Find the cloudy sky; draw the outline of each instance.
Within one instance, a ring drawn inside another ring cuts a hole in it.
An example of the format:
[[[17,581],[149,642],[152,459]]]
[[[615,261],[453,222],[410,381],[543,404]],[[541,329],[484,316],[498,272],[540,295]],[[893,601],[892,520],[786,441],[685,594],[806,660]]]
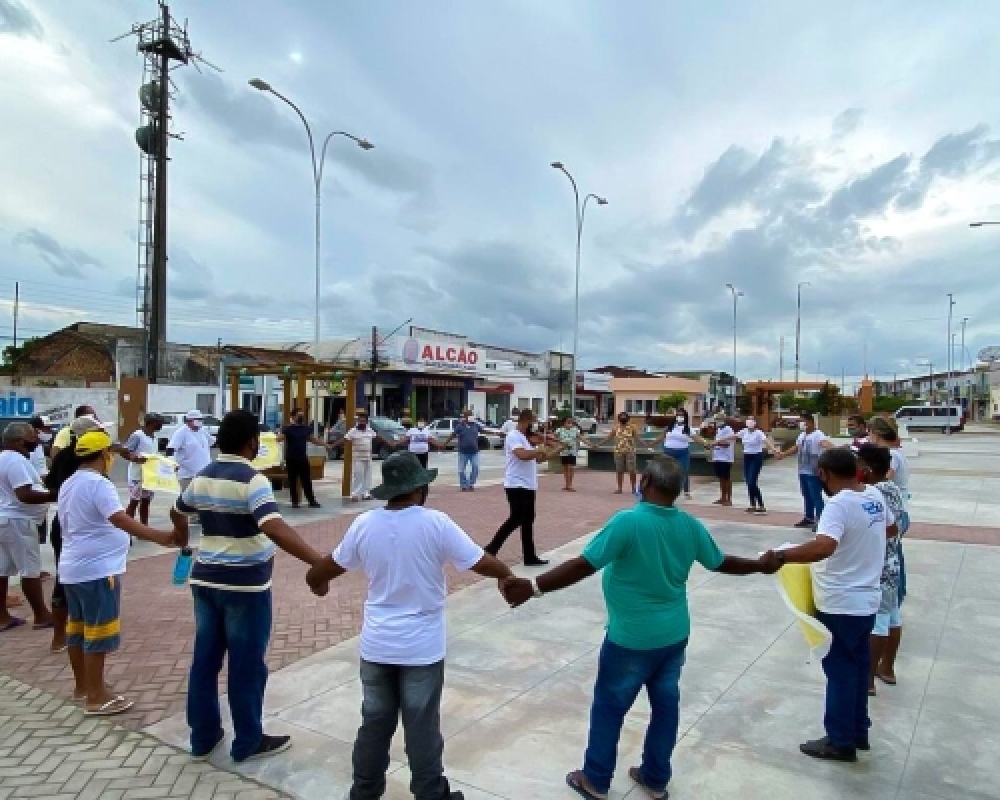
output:
[[[392,328],[403,320],[523,349],[571,348],[573,311],[574,210],[570,183],[548,163],[563,160],[585,192],[607,196],[609,205],[588,207],[581,281],[580,365],[632,364],[655,369],[732,368],[732,302],[726,283],[739,287],[739,375],[777,378],[783,335],[787,377],[793,363],[796,284],[808,280],[803,292],[802,371],[855,376],[866,366],[879,376],[917,372],[922,358],[942,367],[947,356],[947,292],[955,293],[955,331],[966,316],[968,351],[998,343],[1000,228],[969,229],[974,219],[1000,219],[1000,108],[991,77],[1000,74],[1000,22],[991,3],[926,0],[816,4],[722,0],[680,4],[650,0],[395,1],[301,0],[226,0],[175,0],[173,14],[189,21],[193,47],[224,71],[178,69],[170,182],[169,337],[182,342],[310,340],[313,320],[312,182],[303,129],[292,109],[246,85],[257,75],[297,102],[321,136],[338,129],[369,138],[377,147],[366,153],[341,137],[331,142],[323,191],[323,334],[356,337],[373,324]],[[154,0],[0,0],[0,318],[0,333],[9,343],[14,280],[21,285],[20,334],[39,334],[80,319],[134,323],[139,157],[134,143],[141,65],[132,40],[108,41],[157,13]]]

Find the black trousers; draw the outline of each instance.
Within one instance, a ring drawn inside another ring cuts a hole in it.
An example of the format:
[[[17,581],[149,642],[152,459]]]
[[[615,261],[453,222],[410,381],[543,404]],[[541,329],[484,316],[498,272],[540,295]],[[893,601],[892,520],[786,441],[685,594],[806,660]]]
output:
[[[535,517],[535,508],[536,490],[521,488],[505,488],[510,511],[508,519],[499,529],[493,539],[485,548],[486,552],[496,556],[512,532],[520,527],[524,562],[530,562],[538,559],[533,536],[533,524]]]
[[[61,555],[62,545],[61,527],[58,515],[54,515],[52,521],[49,532],[49,536],[54,553],[56,569],[56,574],[52,590],[51,599],[52,608],[66,608],[66,604],[65,591],[59,578],[58,567]]]
[[[300,505],[300,491],[299,486],[301,482],[301,489],[305,496],[306,501],[310,504],[316,503],[314,494],[308,457],[301,458],[297,457],[290,458],[286,457],[286,471],[288,478],[292,505]]]

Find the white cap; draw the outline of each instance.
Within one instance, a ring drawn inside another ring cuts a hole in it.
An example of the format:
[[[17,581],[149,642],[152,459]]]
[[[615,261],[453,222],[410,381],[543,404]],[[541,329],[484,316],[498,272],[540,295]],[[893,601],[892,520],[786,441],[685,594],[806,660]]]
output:
[[[184,416],[185,421],[201,420],[204,418],[204,414],[198,410],[189,410]]]

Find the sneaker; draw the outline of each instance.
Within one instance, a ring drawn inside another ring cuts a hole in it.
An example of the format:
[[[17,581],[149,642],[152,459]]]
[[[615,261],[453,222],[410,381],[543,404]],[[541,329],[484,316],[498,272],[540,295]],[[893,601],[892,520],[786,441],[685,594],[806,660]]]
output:
[[[767,510],[765,507],[761,506],[755,510],[755,513],[762,515],[766,515],[767,514]]]
[[[207,761],[215,751],[223,742],[225,738],[225,732],[220,729],[217,740],[215,742],[207,751],[197,753],[192,750],[191,755],[193,761],[200,762]]]
[[[641,778],[641,769],[638,767],[633,767],[629,769],[629,776],[643,791],[646,795],[654,800],[666,800],[669,796],[667,789],[661,790],[655,790],[643,782]]]
[[[805,529],[806,528],[812,528],[816,522],[810,519],[804,518],[797,523],[792,527]]]
[[[322,508],[321,504],[317,502],[314,502],[309,504],[310,509],[311,508]]]
[[[262,738],[260,744],[255,752],[243,759],[233,759],[238,763],[262,759],[278,754],[287,750],[291,747],[291,737],[287,735],[279,736],[271,736],[265,734]]]
[[[804,754],[817,759],[852,763],[857,761],[856,747],[838,747],[833,744],[828,736],[823,738],[806,742],[800,745],[800,751]]]

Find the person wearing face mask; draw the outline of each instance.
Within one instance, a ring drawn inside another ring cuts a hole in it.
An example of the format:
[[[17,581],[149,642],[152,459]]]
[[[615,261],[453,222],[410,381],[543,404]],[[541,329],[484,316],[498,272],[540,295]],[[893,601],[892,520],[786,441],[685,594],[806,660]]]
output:
[[[710,442],[692,431],[686,410],[681,409],[676,412],[673,424],[668,424],[662,433],[649,446],[654,447],[662,444],[663,454],[672,457],[681,465],[684,475],[683,490],[685,499],[691,499],[690,486],[690,446],[693,441],[710,450],[712,446]]]
[[[440,721],[446,650],[446,565],[500,581],[515,577],[509,567],[479,547],[446,513],[425,508],[430,484],[437,478],[437,469],[424,469],[412,452],[400,452],[387,457],[382,468],[383,483],[372,494],[387,505],[357,516],[335,551],[310,569],[305,578],[315,595],[326,596],[331,581],[350,571],[363,571],[368,583],[360,641],[360,676],[363,689],[362,722],[354,745],[352,799],[383,797],[392,739],[401,715],[411,774],[411,789],[415,797],[439,800],[463,800],[463,792],[451,790],[443,768],[444,743]]]
[[[408,428],[400,446],[405,443],[407,450],[415,455],[423,468],[428,467],[429,453],[434,446],[430,433],[426,426],[426,420],[418,418],[416,426]]]
[[[119,649],[121,636],[120,610],[122,580],[132,536],[166,547],[186,547],[188,536],[187,519],[175,512],[170,515],[174,526],[170,531],[155,530],[128,516],[120,503],[117,490],[108,477],[115,458],[110,437],[102,430],[93,430],[80,436],[72,447],[77,469],[59,488],[58,498],[63,540],[59,571],[65,590],[68,613],[66,628],[68,654],[75,680],[74,696],[85,703],[85,714],[89,716],[108,716],[120,714],[132,707],[134,701],[110,691],[105,681],[105,660],[107,654]]]
[[[189,485],[194,477],[211,462],[211,454],[212,438],[210,433],[203,428],[203,412],[196,410],[191,410],[184,415],[184,425],[178,428],[171,437],[167,445],[166,454],[176,459],[178,467],[177,475],[182,491]]]
[[[151,412],[144,415],[142,426],[131,434],[123,446],[128,463],[129,503],[126,509],[126,514],[135,519],[137,511],[142,523],[148,525],[150,508],[154,493],[142,488],[142,465],[148,456],[158,454],[158,444],[155,436],[163,428],[163,419],[157,414]]]
[[[2,434],[3,449],[0,453],[0,594],[4,599],[0,615],[0,633],[22,626],[26,621],[10,615],[7,610],[9,578],[20,575],[22,592],[33,612],[35,630],[52,628],[51,613],[45,604],[41,578],[41,561],[39,527],[44,519],[48,504],[54,501],[55,496],[41,485],[41,479],[29,459],[31,453],[39,447],[38,436],[34,428],[27,422],[10,422]]]
[[[305,413],[297,409],[292,412],[292,422],[282,428],[276,440],[284,443],[284,458],[292,507],[300,508],[300,488],[310,508],[321,508],[315,497],[307,446],[311,444],[325,449],[324,442],[313,435],[312,426],[307,423]]]
[[[750,504],[746,513],[767,514],[762,494],[758,484],[764,462],[764,448],[773,449],[773,444],[766,433],[758,428],[755,418],[747,418],[743,429],[733,435],[723,438],[716,442],[717,447],[725,443],[733,443],[737,440],[742,441],[744,458],[744,473]]]
[[[628,413],[622,412],[618,416],[616,425],[612,428],[607,437],[595,446],[600,447],[614,441],[614,456],[617,487],[615,494],[623,494],[624,475],[627,470],[629,474],[632,494],[636,492],[637,454],[637,446],[639,442],[639,434],[635,427],[630,424],[630,417]]]
[[[898,533],[895,516],[878,487],[862,485],[857,479],[858,459],[848,447],[825,449],[818,458],[817,471],[823,492],[830,498],[819,519],[815,539],[804,544],[766,553],[785,563],[810,564],[817,619],[833,634],[830,649],[822,664],[827,680],[825,718],[826,737],[801,744],[800,752],[813,758],[849,762],[857,761],[857,750],[870,750],[868,705],[872,634],[882,599],[881,581],[887,548],[887,540]]]
[[[56,433],[51,446],[50,456],[53,460],[59,451],[69,446],[72,435],[71,426],[64,426]],[[100,427],[100,422],[93,406],[86,404],[76,407],[74,413],[74,420],[86,417],[91,419]]]
[[[461,491],[475,491],[475,487],[479,473],[479,437],[483,429],[482,425],[475,420],[470,409],[465,409],[462,413],[462,419],[456,424],[452,433],[444,443],[445,448],[453,439],[457,439],[458,472]]]
[[[48,471],[48,463],[45,453],[46,448],[51,444],[53,437],[50,418],[46,416],[33,416],[29,422],[36,432],[39,444],[37,448],[30,453],[29,459],[40,477],[44,478]]]
[[[371,499],[371,494],[373,463],[373,449],[375,441],[379,440],[391,449],[395,445],[382,438],[370,425],[368,412],[362,410],[358,412],[355,426],[345,433],[344,438],[352,443],[352,454],[351,497],[352,502],[358,502]]]
[[[823,494],[818,473],[818,462],[823,451],[833,447],[833,443],[821,431],[816,428],[814,416],[810,413],[802,413],[799,424],[800,433],[795,444],[791,447],[776,454],[776,459],[780,460],[796,453],[798,457],[798,473],[800,489],[804,503],[804,518],[793,527],[814,529],[824,508]]]

